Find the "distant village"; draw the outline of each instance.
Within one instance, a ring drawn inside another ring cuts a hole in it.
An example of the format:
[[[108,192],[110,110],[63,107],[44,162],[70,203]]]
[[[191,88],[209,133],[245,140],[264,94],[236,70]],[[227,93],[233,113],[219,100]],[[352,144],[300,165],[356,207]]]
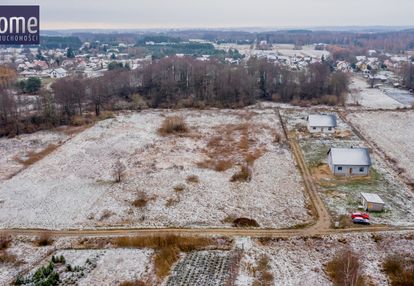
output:
[[[138,55],[129,52],[136,46],[132,44],[119,43],[114,45],[97,42],[83,42],[79,49],[65,48],[57,48],[49,49],[36,47],[32,48],[22,48],[14,47],[0,48],[0,64],[11,63],[15,65],[21,78],[27,78],[32,77],[58,79],[73,75],[81,75],[88,78],[101,77],[112,65],[126,67],[133,70],[142,67],[147,63],[151,63],[155,58],[150,51]],[[224,56],[221,60],[228,63],[238,65],[244,63],[252,57],[256,57],[260,59],[266,59],[271,62],[287,67],[292,70],[303,70],[310,64],[329,60],[333,69],[344,72],[360,73],[366,77],[377,82],[387,82],[392,84],[396,87],[400,86],[399,78],[395,77],[395,72],[399,70],[401,66],[413,60],[413,57],[407,54],[402,55],[379,52],[375,50],[369,50],[366,55],[357,55],[352,62],[341,60],[333,61],[325,44],[317,44],[306,46],[268,44],[266,40],[249,45],[225,44],[217,44],[195,39],[181,44],[191,43],[212,45],[217,51],[225,51],[227,55],[233,51],[237,52],[237,57]],[[191,53],[176,53],[168,56],[175,56],[180,57],[191,56],[200,61],[206,61],[215,56],[210,54],[202,55]],[[171,43],[148,41],[143,44],[144,48],[157,46],[163,48]]]

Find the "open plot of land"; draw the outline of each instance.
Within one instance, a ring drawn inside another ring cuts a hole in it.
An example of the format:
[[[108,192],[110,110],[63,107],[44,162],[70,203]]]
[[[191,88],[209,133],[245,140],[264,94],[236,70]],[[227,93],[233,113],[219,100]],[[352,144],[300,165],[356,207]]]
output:
[[[367,80],[359,76],[356,75],[351,78],[352,80],[350,86],[350,93],[347,99],[347,104],[352,105],[358,104],[367,109],[390,109],[403,108],[409,106],[409,105],[401,103],[386,94],[383,90],[376,88],[370,88]]]
[[[386,95],[387,94],[390,97],[394,99],[402,104],[406,106],[412,106],[414,103],[414,95],[410,92],[406,90],[392,87],[383,87],[382,89]]]
[[[308,222],[311,218],[301,180],[289,150],[283,142],[281,125],[274,110],[259,110],[149,111],[121,115],[116,118],[99,122],[68,141],[54,152],[0,185],[0,227],[20,227],[63,228],[122,226],[154,227],[171,226],[230,226],[235,218],[246,217],[255,219],[261,227],[288,227]],[[186,134],[162,136],[157,132],[166,116],[182,116],[190,129]],[[230,182],[232,178],[247,161],[251,180]],[[118,161],[125,165],[125,175],[120,183],[114,183],[114,171]]]
[[[294,56],[299,56],[299,55],[307,57],[321,58],[323,55],[325,58],[329,56],[329,51],[323,50],[315,50],[315,46],[311,45],[306,45],[301,47],[303,48],[296,50],[295,48],[294,50],[294,45],[290,44],[277,44],[273,45],[272,50],[275,50],[282,55],[291,57]]]
[[[25,165],[25,161],[29,159],[30,157],[39,153],[51,146],[59,144],[68,138],[68,135],[62,132],[46,131],[48,132],[39,132],[32,134],[21,135],[11,139],[5,138],[0,138],[0,183],[9,178],[23,169]]]
[[[7,248],[0,250],[0,285],[9,285],[17,277],[18,273],[24,271],[28,271],[34,267],[48,255],[53,252],[54,249],[52,245],[41,247],[35,245],[31,239],[27,238],[20,237],[10,240],[10,244]]]
[[[306,117],[301,111],[285,111],[283,115],[290,130],[300,130],[297,132],[300,146],[304,155],[305,161],[319,186],[320,194],[324,202],[333,216],[335,221],[341,219],[342,214],[344,222],[350,223],[349,213],[357,211],[360,204],[360,192],[376,193],[379,194],[386,204],[386,211],[379,213],[371,213],[371,222],[378,224],[382,223],[396,225],[406,225],[411,223],[414,218],[414,197],[409,187],[400,180],[398,176],[382,159],[378,154],[371,152],[371,156],[373,163],[369,177],[336,177],[332,175],[327,163],[327,152],[332,147],[366,147],[363,141],[356,136],[345,122],[338,116],[338,132],[334,135],[310,135],[306,130]]]
[[[332,285],[332,283],[324,270],[326,263],[332,260],[338,250],[349,248],[357,254],[360,261],[360,271],[367,281],[366,285],[389,285],[388,276],[383,272],[382,263],[388,255],[399,255],[403,257],[414,254],[414,238],[412,234],[406,233],[391,234],[386,232],[378,234],[357,234],[337,235],[309,238],[271,239],[263,239],[253,240],[242,238],[245,251],[241,261],[239,275],[235,284],[241,286],[252,285],[256,281],[262,282],[264,276],[271,280],[270,273],[273,279],[271,285]],[[269,274],[263,276],[263,271],[267,271]]]
[[[401,170],[410,180],[414,182],[414,150],[413,146],[414,138],[414,111],[412,110],[401,112],[360,112],[350,113],[347,117],[358,130],[372,142],[378,146],[388,157],[392,158]]]
[[[151,281],[153,273],[151,260],[153,255],[153,250],[147,249],[99,249],[97,250],[61,250],[54,253],[54,271],[59,274],[60,285],[118,285],[122,282],[133,281]],[[27,275],[23,279],[29,282],[22,285],[30,285],[30,281],[35,277],[40,266],[46,267],[52,259],[51,256],[40,265],[36,267]]]

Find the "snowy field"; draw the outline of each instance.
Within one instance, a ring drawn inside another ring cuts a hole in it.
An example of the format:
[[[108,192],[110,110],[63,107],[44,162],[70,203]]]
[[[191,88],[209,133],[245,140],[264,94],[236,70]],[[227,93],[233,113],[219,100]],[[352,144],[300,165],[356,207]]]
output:
[[[18,273],[31,270],[34,267],[40,262],[47,256],[54,251],[53,246],[38,247],[34,245],[30,239],[26,238],[18,238],[13,240],[11,244],[7,249],[3,250],[9,255],[14,255],[16,259],[16,263],[8,263],[0,262],[0,285],[10,285],[10,282],[14,280],[18,274]]]
[[[290,44],[275,44],[272,46],[272,50],[276,50],[280,55],[291,57],[300,55],[306,57],[321,58],[323,55],[325,58],[330,55],[329,51],[323,50],[315,50],[315,46],[313,45],[308,45],[302,46],[302,49],[298,50],[294,50],[294,45]]]
[[[36,153],[42,151],[51,144],[59,144],[69,137],[64,132],[50,131],[44,132],[39,132],[32,134],[24,134],[11,139],[7,138],[0,138],[0,183],[22,170],[24,166],[19,160],[25,159],[30,152]]]
[[[300,238],[265,240],[252,240],[248,238],[240,238],[245,253],[242,258],[239,275],[235,285],[242,286],[251,286],[256,279],[254,272],[260,258],[264,256],[269,259],[270,272],[274,278],[272,285],[280,285],[293,286],[297,285],[310,286],[319,286],[332,285],[324,270],[324,265],[333,258],[338,250],[349,248],[359,255],[362,273],[372,285],[389,285],[387,277],[382,270],[382,264],[387,255],[398,255],[405,256],[414,254],[414,236],[409,233],[400,233],[394,234],[380,233],[378,234],[359,234],[333,235],[306,239]]]
[[[5,228],[16,227],[34,227],[55,229],[64,228],[124,226],[149,227],[176,226],[198,227],[230,226],[233,219],[239,217],[253,218],[263,227],[287,227],[307,222],[311,219],[303,189],[301,178],[296,168],[291,153],[284,142],[275,142],[275,133],[282,135],[282,129],[277,116],[273,110],[248,110],[165,111],[147,111],[140,113],[127,113],[116,118],[99,122],[68,141],[54,152],[0,185],[0,226]],[[159,136],[157,131],[166,115],[178,115],[183,116],[191,131],[183,136]],[[243,158],[240,154],[241,150],[246,153],[258,155],[251,168],[252,177],[250,182],[230,182],[230,178],[239,171]],[[233,162],[229,169],[220,172],[210,168],[200,167],[201,163],[220,156]],[[119,159],[126,167],[125,176],[121,183],[114,183],[114,166]]]
[[[414,104],[414,95],[408,91],[403,89],[393,88],[395,87],[387,87],[389,86],[381,88],[383,92],[389,96],[402,104],[406,105],[407,106],[413,106]]]
[[[150,249],[97,249],[95,250],[60,250],[55,252],[36,265],[26,274],[21,276],[26,280],[32,279],[36,271],[41,267],[46,267],[53,260],[52,256],[57,258],[54,262],[54,271],[59,274],[60,285],[77,285],[81,286],[94,285],[118,285],[123,282],[141,281],[152,281],[154,277],[152,258],[154,251]],[[24,285],[32,285],[27,281]],[[63,256],[64,262],[61,261]]]
[[[80,286],[95,285],[117,285],[122,282],[128,281],[145,280],[150,279],[153,274],[153,265],[151,261],[153,250],[147,249],[106,249],[104,250],[63,250],[57,252],[53,255],[58,256],[63,255],[66,260],[66,264],[70,264],[74,269],[77,265],[80,269],[85,269],[84,274],[86,274],[75,282]],[[61,279],[69,280],[72,273],[66,273],[66,275],[62,275]],[[91,270],[88,269],[88,264],[92,264]],[[88,260],[92,263],[87,263]]]
[[[402,112],[357,112],[348,114],[348,118],[352,123],[357,128],[383,151],[391,158],[396,160],[398,166],[409,179],[414,182],[414,149],[413,145],[414,139],[414,111],[412,110]]]
[[[350,92],[347,99],[347,105],[353,105],[358,104],[367,109],[391,109],[402,108],[408,106],[401,103],[389,96],[383,91],[377,88],[370,88],[370,87],[366,79],[356,75],[351,77]]]

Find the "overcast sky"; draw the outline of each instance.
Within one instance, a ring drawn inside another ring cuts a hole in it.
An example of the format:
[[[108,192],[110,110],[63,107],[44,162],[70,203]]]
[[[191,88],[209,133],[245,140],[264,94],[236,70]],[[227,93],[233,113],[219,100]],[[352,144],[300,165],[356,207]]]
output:
[[[414,0],[36,0],[0,0],[0,4],[39,4],[41,11],[41,25],[43,29],[116,28],[187,28],[248,27],[289,27],[324,26],[371,26],[375,25],[388,26],[414,26]]]

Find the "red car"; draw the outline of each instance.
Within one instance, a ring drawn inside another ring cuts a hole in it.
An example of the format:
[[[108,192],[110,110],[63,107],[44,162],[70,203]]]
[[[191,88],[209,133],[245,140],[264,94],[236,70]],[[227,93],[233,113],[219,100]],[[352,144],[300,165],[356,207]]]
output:
[[[351,218],[353,219],[357,217],[360,217],[364,219],[369,219],[369,214],[365,213],[355,212],[357,213],[352,213]]]

